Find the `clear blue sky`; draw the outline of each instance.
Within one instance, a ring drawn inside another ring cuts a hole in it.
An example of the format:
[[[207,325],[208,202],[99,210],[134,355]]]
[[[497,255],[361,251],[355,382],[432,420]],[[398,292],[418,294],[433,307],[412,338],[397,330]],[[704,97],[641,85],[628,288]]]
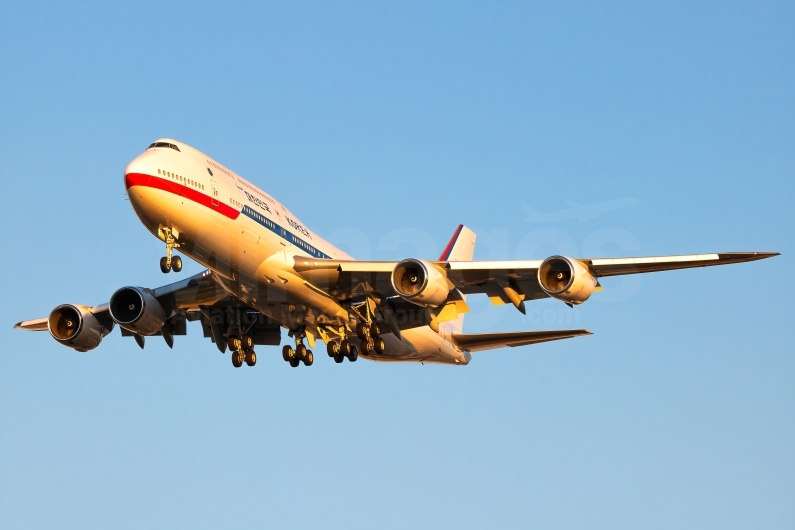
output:
[[[0,528],[63,528],[627,528],[795,528],[795,372],[792,297],[795,154],[795,10],[793,2],[540,3],[450,2],[418,3],[8,2],[0,4],[0,147],[4,293],[0,313]],[[213,156],[286,203],[307,225],[364,259],[434,258],[461,221],[479,233],[478,259],[542,258],[557,252],[593,255],[646,255],[745,250],[781,251],[782,257],[757,263],[604,281],[605,291],[574,311],[555,301],[535,302],[529,316],[473,298],[467,331],[587,327],[594,336],[535,346],[476,354],[469,367],[335,363],[320,354],[312,368],[290,369],[275,348],[261,348],[257,367],[235,370],[193,324],[172,351],[156,338],[142,351],[117,331],[92,353],[78,354],[55,343],[48,335],[13,331],[13,322],[47,315],[58,303],[101,303],[121,285],[156,286],[173,279],[158,272],[161,245],[140,225],[125,198],[122,176],[126,163],[162,135],[181,139]],[[636,206],[549,224],[527,223],[523,203],[542,213],[623,198],[637,199]]]

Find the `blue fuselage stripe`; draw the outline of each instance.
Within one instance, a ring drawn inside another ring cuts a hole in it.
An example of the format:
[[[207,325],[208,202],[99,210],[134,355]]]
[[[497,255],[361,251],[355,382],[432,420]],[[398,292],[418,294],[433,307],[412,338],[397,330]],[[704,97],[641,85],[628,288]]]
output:
[[[305,251],[315,258],[331,259],[331,257],[276,223],[269,219],[259,212],[248,206],[244,206],[242,211],[243,215],[253,220],[286,241]]]

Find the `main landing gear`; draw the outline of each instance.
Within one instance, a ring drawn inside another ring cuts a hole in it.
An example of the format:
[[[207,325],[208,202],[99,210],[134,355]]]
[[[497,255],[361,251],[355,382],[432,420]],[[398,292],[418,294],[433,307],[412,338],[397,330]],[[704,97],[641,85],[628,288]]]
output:
[[[376,354],[381,355],[386,351],[386,345],[384,340],[380,335],[382,331],[381,326],[374,318],[371,311],[367,310],[363,316],[355,307],[354,310],[363,319],[360,323],[356,325],[355,332],[361,343],[362,354],[368,356]],[[341,330],[339,334],[339,340],[330,340],[327,345],[327,353],[337,363],[342,363],[346,357],[350,362],[354,362],[358,359],[359,351],[345,336],[345,332]]]
[[[330,341],[327,346],[327,352],[329,356],[333,358],[336,363],[342,363],[346,356],[350,362],[355,362],[358,358],[358,349],[346,339],[340,341]]]
[[[294,349],[289,345],[285,345],[282,350],[283,359],[290,364],[291,367],[298,367],[301,362],[303,362],[305,366],[312,366],[314,358],[313,352],[307,348],[303,343],[305,337],[305,333],[301,331],[294,333],[296,346]]]
[[[375,301],[369,297],[362,303],[351,307],[354,313],[358,316],[360,320],[355,329],[356,336],[361,340],[361,353],[366,356],[381,355],[385,353],[386,349],[386,343],[380,336],[382,331],[380,323],[376,319],[375,312],[377,307]]]
[[[181,257],[177,256],[172,257],[173,249],[180,247],[176,240],[176,232],[170,227],[159,229],[159,234],[166,244],[166,255],[160,259],[160,268],[163,273],[167,273],[172,270],[175,272],[180,272],[183,266]]]
[[[254,348],[253,338],[247,334],[243,334],[242,336],[232,335],[228,337],[227,344],[232,352],[232,365],[237,368],[241,367],[244,362],[249,366],[255,366],[257,358]]]
[[[365,355],[383,354],[386,349],[386,345],[384,339],[380,337],[381,327],[378,322],[373,321],[369,324],[365,323],[359,323],[356,327],[356,335],[361,341],[362,353]]]

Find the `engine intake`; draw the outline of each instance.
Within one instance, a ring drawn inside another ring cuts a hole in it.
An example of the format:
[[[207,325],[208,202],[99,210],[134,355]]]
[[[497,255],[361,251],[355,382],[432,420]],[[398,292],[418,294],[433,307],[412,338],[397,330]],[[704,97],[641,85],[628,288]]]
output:
[[[51,312],[48,318],[48,328],[51,335],[56,341],[77,351],[84,352],[94,349],[99,345],[103,337],[113,330],[104,327],[91,312],[88,306],[65,304],[57,307]]]
[[[427,261],[414,259],[407,259],[400,262],[392,272],[391,280],[393,288],[403,299],[420,306],[434,308],[443,304],[448,297],[451,287],[443,273],[436,267]]]
[[[109,308],[112,319],[123,328],[139,335],[153,335],[159,333],[166,319],[165,310],[149,289],[134,287],[125,287],[116,291],[110,299]]]
[[[552,256],[543,261],[538,271],[538,281],[545,293],[551,297],[568,303],[579,304],[587,300],[593,292],[597,284],[596,278],[577,260],[562,256]]]

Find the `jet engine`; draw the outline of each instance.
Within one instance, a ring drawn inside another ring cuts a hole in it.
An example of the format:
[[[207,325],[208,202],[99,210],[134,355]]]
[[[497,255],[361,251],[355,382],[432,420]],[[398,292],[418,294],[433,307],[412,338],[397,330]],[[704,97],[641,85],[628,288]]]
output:
[[[116,291],[112,296],[109,303],[110,314],[113,320],[126,330],[145,336],[157,334],[161,329],[166,319],[165,310],[150,290],[137,287],[125,287]]]
[[[414,259],[407,259],[400,262],[392,272],[391,279],[393,288],[403,299],[420,306],[435,308],[443,304],[446,300],[452,287],[443,273],[436,267],[427,261]]]
[[[79,352],[85,352],[96,348],[100,343],[103,337],[109,333],[112,329],[105,328],[91,312],[89,306],[64,304],[57,307],[51,312],[48,318],[48,328],[51,335],[58,342]]]
[[[572,304],[580,304],[588,299],[597,285],[597,279],[577,260],[562,256],[552,256],[543,261],[538,270],[538,280],[544,292],[553,298]]]

